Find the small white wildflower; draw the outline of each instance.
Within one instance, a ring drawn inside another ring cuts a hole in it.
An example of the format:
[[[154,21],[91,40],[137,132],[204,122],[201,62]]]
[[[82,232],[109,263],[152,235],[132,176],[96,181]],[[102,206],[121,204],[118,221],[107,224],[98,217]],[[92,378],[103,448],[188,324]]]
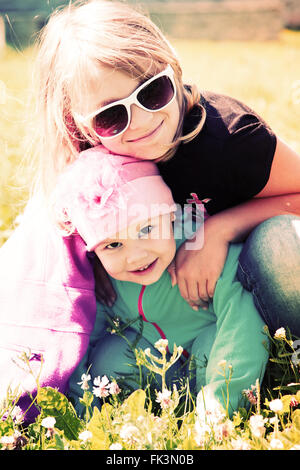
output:
[[[274,335],[274,338],[277,339],[286,339],[286,332],[285,328],[281,327],[282,328],[277,329]]]
[[[119,443],[115,443],[111,444],[111,445],[109,449],[112,450],[122,450],[123,448],[121,444]]]
[[[278,439],[274,438],[270,441],[270,447],[273,449],[282,449],[284,447],[282,442]]]
[[[154,345],[155,348],[162,353],[165,353],[168,347],[168,340],[166,339],[161,339],[157,341],[156,342]]]
[[[16,424],[21,424],[24,420],[24,414],[22,410],[19,406],[15,406],[12,411],[11,414],[11,416],[13,420]]]
[[[81,432],[78,437],[80,438],[78,439],[84,442],[89,441],[87,440],[91,440],[92,436],[92,433],[90,431],[86,430],[82,432]]]
[[[49,417],[44,418],[41,423],[42,426],[48,429],[53,429],[56,422],[56,419],[53,417],[49,416]]]
[[[212,431],[211,427],[204,423],[199,420],[196,420],[194,427],[194,437],[196,444],[200,447],[204,446],[206,438],[206,437],[210,435]]]
[[[269,418],[269,423],[273,425],[275,425],[278,421],[278,420],[277,416],[276,416]]]
[[[51,438],[55,434],[54,427],[56,421],[54,417],[47,417],[42,420],[41,425],[47,429],[46,436],[47,438]]]
[[[136,420],[137,423],[140,424],[144,424],[146,419],[145,420],[145,416],[141,415],[139,415]]]
[[[81,385],[81,389],[86,390],[90,389],[89,388],[88,382],[91,380],[91,376],[88,374],[82,374],[81,378],[81,382],[78,382],[79,385]]]
[[[233,422],[228,419],[224,422],[219,424],[215,427],[214,432],[216,440],[220,442],[224,439],[225,439],[229,438],[234,429],[234,425]]]
[[[276,413],[280,412],[283,408],[283,404],[281,400],[279,399],[275,399],[269,403],[269,407],[272,411]]]
[[[156,402],[160,403],[160,405],[162,409],[166,409],[170,408],[173,404],[173,401],[171,397],[171,391],[167,390],[169,389],[165,389],[161,392],[157,392],[157,395]]]
[[[260,438],[264,436],[265,432],[265,425],[266,419],[265,419],[260,415],[255,414],[257,415],[251,415],[249,422],[252,435],[258,438]]]
[[[120,393],[121,391],[121,390],[118,385],[117,382],[113,381],[114,382],[111,382],[108,388],[110,394],[112,395],[116,395]]]
[[[1,444],[5,445],[6,446],[13,445],[15,441],[15,437],[12,435],[8,435],[10,436],[2,436],[0,439]]]
[[[137,427],[130,423],[123,425],[120,431],[120,437],[125,441],[132,444],[140,439],[140,431]]]
[[[300,450],[300,445],[297,444],[295,445],[291,448],[288,450]]]
[[[125,413],[127,414],[123,415],[123,422],[125,422],[125,423],[130,421],[131,419],[131,414],[129,413]]]
[[[14,435],[3,436],[0,438],[0,442],[2,445],[2,450],[12,450],[16,448],[17,441],[19,437],[22,434],[18,431],[16,431],[15,430]]]
[[[209,386],[207,386],[197,394],[197,417],[202,423],[206,423],[211,426],[215,426],[225,420],[226,414],[224,409],[220,403],[214,396],[213,392],[209,388]]]
[[[108,385],[109,387],[109,379],[104,375],[101,379],[100,376],[99,376],[94,379],[94,382],[93,393],[96,397],[101,398],[107,397],[109,394]]]
[[[232,438],[231,443],[233,447],[233,450],[251,450],[251,449],[250,445],[241,438],[237,438],[239,439],[233,439]]]

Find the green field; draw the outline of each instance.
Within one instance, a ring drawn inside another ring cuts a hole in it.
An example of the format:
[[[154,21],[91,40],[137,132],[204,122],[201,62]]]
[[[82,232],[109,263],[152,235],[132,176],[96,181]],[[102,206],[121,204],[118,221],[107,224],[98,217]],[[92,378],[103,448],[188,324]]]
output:
[[[300,118],[300,32],[283,31],[278,41],[260,42],[220,42],[193,40],[173,40],[172,42],[181,59],[185,80],[195,82],[202,88],[227,94],[242,100],[257,111],[271,126],[275,132],[300,152],[299,124]],[[27,195],[27,186],[32,176],[22,162],[28,146],[24,141],[25,136],[30,137],[30,104],[28,98],[31,85],[31,76],[34,50],[17,51],[7,48],[0,55],[0,148],[1,152],[0,169],[0,246],[10,233],[14,219],[21,210]]]

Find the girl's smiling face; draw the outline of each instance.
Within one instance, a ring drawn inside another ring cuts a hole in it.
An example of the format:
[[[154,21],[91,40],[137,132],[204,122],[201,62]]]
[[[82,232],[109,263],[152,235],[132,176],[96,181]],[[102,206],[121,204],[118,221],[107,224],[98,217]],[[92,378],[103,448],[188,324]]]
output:
[[[96,247],[95,252],[109,275],[118,280],[133,282],[144,285],[148,285],[158,281],[175,256],[176,246],[173,234],[172,220],[173,218],[172,214],[164,214],[141,223],[133,224],[112,237],[102,242]]]
[[[133,156],[137,158],[148,159],[154,160],[163,156],[167,151],[175,136],[178,127],[179,119],[179,108],[177,100],[175,98],[171,103],[161,110],[155,112],[147,111],[139,107],[135,104],[131,104],[131,120],[129,125],[125,132],[110,139],[102,139],[101,143],[110,151],[117,154]],[[89,92],[88,97],[78,114],[85,116],[107,104],[128,97],[142,82],[132,78],[128,75],[120,70],[105,66],[100,66],[98,78],[89,84]]]

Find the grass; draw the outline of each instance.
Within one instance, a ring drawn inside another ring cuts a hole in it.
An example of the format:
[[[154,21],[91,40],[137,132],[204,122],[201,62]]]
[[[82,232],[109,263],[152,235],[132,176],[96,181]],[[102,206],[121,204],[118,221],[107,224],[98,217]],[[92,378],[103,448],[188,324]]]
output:
[[[195,407],[187,408],[179,415],[177,409],[160,409],[156,401],[148,397],[145,390],[141,390],[123,400],[111,396],[101,411],[93,410],[94,398],[90,391],[84,395],[85,405],[90,407],[89,419],[80,419],[65,397],[51,389],[41,389],[37,399],[42,414],[29,428],[17,420],[15,398],[11,395],[0,407],[0,448],[7,449],[23,448],[27,450],[52,449],[158,449],[184,449],[189,450],[212,449],[284,449],[299,448],[300,436],[299,381],[299,366],[292,361],[293,353],[290,340],[280,338],[271,340],[272,347],[270,360],[262,388],[254,391],[260,395],[250,410],[242,409],[229,421],[226,415],[221,415],[220,422],[207,428],[204,434],[198,426],[199,418]],[[174,40],[173,43],[182,61],[185,80],[195,82],[203,89],[208,89],[236,97],[255,109],[270,125],[276,133],[289,143],[296,151],[300,152],[299,126],[300,114],[300,32],[283,31],[278,40],[261,43],[255,42],[225,42]],[[7,48],[0,54],[0,154],[0,245],[7,239],[13,227],[14,220],[25,204],[32,174],[22,162],[27,150],[25,136],[30,134],[28,111],[31,105],[28,101],[34,52],[32,48],[21,52]],[[272,411],[270,403],[279,398],[283,407],[278,411]],[[188,392],[185,388],[180,399],[187,403]],[[174,406],[179,398],[173,390],[171,397]],[[49,423],[42,420],[47,417],[56,418]]]
[[[206,399],[204,413],[197,399],[189,391],[188,382],[183,381],[179,388],[167,389],[165,385],[165,373],[178,359],[182,352],[182,347],[174,347],[174,353],[168,362],[166,355],[166,340],[161,340],[154,344],[161,355],[152,355],[149,350],[135,350],[137,368],[143,366],[148,369],[147,387],[138,386],[136,391],[122,390],[114,381],[110,382],[106,376],[95,382],[92,393],[89,375],[82,376],[82,394],[81,403],[84,411],[79,416],[70,401],[61,393],[51,387],[40,387],[37,379],[37,396],[33,400],[41,412],[33,423],[25,426],[21,411],[16,403],[16,395],[8,391],[7,398],[0,406],[0,450],[124,450],[130,451],[143,450],[165,451],[234,450],[300,450],[300,363],[299,352],[285,331],[281,328],[275,337],[270,339],[271,364],[274,366],[272,372],[284,370],[286,390],[282,386],[271,389],[256,382],[245,394],[249,401],[247,405],[238,409],[231,417],[228,412],[229,396],[224,398],[224,407]],[[215,365],[229,387],[235,371],[225,361]],[[159,391],[149,387],[153,381],[153,372],[162,376],[162,387]],[[23,354],[24,365],[30,367],[29,360]],[[203,395],[201,390],[198,397]]]

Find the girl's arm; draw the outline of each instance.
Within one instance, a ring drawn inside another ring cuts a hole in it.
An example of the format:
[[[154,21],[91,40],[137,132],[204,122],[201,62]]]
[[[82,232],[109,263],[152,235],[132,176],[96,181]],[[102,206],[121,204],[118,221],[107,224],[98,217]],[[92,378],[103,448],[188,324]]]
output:
[[[264,221],[274,216],[286,214],[293,214],[300,215],[300,156],[283,142],[278,139],[270,176],[268,182],[262,191],[249,201],[221,212],[207,219],[204,226],[204,244],[202,248],[196,250],[186,249],[187,242],[183,244],[177,254],[175,262],[177,271],[170,272],[173,283],[177,282],[182,295],[189,303],[194,304],[199,298],[206,302],[213,296],[216,283],[223,269],[227,254],[229,243],[241,241],[258,225]]]

